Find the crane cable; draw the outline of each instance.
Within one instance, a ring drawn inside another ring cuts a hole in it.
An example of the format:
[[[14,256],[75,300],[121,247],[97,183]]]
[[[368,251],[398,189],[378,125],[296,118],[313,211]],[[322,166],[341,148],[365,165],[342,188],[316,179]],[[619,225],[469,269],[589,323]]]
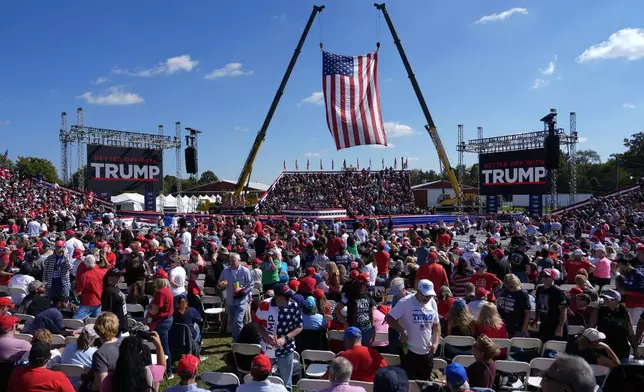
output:
[[[376,22],[376,37],[377,41],[376,46],[376,51],[379,51],[380,47],[380,27],[381,17],[381,13],[376,7],[375,11],[377,15]]]
[[[321,50],[323,51],[323,29],[324,31],[323,22],[323,13],[321,12],[319,12],[317,18],[318,16],[318,21],[320,26],[319,33],[319,37],[320,41],[319,45]]]

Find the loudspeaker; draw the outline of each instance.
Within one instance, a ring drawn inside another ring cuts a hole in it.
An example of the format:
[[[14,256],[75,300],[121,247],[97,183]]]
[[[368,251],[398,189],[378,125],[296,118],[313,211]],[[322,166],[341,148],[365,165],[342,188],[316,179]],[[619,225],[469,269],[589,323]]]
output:
[[[545,138],[544,147],[545,147],[546,163],[546,169],[550,170],[559,168],[560,150],[560,138],[558,135],[550,136],[550,135]]]
[[[189,174],[196,174],[198,171],[198,166],[196,153],[196,149],[193,147],[187,147],[185,150],[185,154],[186,172]]]

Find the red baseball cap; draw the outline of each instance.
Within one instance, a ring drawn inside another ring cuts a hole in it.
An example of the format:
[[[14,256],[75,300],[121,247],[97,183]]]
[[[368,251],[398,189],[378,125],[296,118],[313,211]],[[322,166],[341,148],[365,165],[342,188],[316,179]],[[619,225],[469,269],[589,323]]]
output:
[[[167,279],[168,277],[168,275],[166,271],[162,269],[158,269],[155,274],[155,277],[158,278]]]
[[[504,251],[501,249],[497,249],[499,248],[492,250],[492,254],[493,256],[502,257],[500,258],[504,257]]]
[[[306,269],[306,274],[309,275],[314,275],[315,273],[315,269],[312,267],[310,267]]]
[[[434,260],[438,259],[438,256],[436,252],[429,252],[428,258]]]
[[[12,328],[15,324],[19,322],[19,318],[14,316],[4,314],[6,315],[0,315],[0,327],[3,331],[7,331]]]
[[[301,283],[297,280],[291,280],[288,282],[288,286],[294,291],[298,291],[300,284]]]
[[[74,235],[76,232],[74,230],[70,229],[64,232],[66,233],[64,234],[69,235]]]
[[[318,301],[325,296],[324,291],[321,289],[315,289],[313,292],[313,297]]]
[[[63,247],[65,246],[65,242],[62,240],[58,240],[55,242],[55,246],[58,247]]]
[[[79,249],[75,249],[73,254],[73,258],[78,258],[82,256],[84,252],[82,251],[84,250]]]
[[[555,273],[554,269],[550,268],[546,268],[541,271],[541,274],[546,276],[549,277],[555,277],[556,274]]]
[[[256,376],[260,377],[271,373],[272,369],[272,365],[270,359],[266,355],[262,354],[257,354],[253,359],[251,363],[251,367],[250,372],[252,376]]]
[[[575,286],[571,288],[569,292],[571,294],[583,294],[583,290],[580,288],[576,286]]]
[[[355,270],[352,270],[350,273],[350,279],[355,280],[358,276],[360,274],[359,271]]]
[[[356,282],[363,284],[367,284],[369,282],[369,278],[367,275],[363,274],[359,274],[356,278]]]
[[[0,306],[8,306],[12,308],[14,307],[10,297],[0,297]]]
[[[192,287],[191,293],[194,295],[198,296],[200,293],[200,289],[198,287],[194,287],[193,289]]]
[[[200,362],[199,358],[190,354],[182,355],[182,356],[178,363],[177,368],[177,374],[181,376],[181,375],[185,376],[197,374]]]
[[[489,291],[482,287],[480,287],[476,289],[475,293],[476,297],[487,297],[490,293]]]

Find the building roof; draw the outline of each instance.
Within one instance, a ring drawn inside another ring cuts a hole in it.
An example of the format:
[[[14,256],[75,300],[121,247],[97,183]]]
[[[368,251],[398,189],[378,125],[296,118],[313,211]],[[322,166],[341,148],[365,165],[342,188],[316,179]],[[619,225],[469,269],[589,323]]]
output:
[[[422,184],[412,186],[412,190],[435,189],[447,188],[451,189],[452,187],[451,183],[446,180],[437,180],[435,181],[429,182]],[[475,190],[478,188],[466,185],[461,185],[462,190]]]

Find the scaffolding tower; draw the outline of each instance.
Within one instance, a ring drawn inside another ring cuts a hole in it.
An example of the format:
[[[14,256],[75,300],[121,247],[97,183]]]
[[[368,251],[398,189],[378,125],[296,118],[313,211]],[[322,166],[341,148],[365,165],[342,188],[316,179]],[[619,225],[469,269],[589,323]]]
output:
[[[465,142],[463,134],[463,126],[458,124],[458,143],[457,148],[459,165],[464,161],[464,153],[473,153],[478,155],[482,154],[522,150],[543,148],[545,139],[548,134],[548,130],[485,138],[481,137]],[[579,140],[576,128],[576,112],[570,112],[570,129],[567,135],[563,128],[556,129],[560,139],[560,146],[565,146],[568,153],[568,163],[570,171],[569,189],[570,189],[569,201],[570,205],[576,201],[577,188],[576,145]],[[554,173],[553,181],[554,181],[553,191],[550,195],[550,205],[552,208],[556,207],[558,195],[556,187],[556,173]],[[479,127],[476,132],[481,136],[483,128]]]
[[[59,140],[61,144],[61,170],[63,183],[69,186],[73,172],[71,158],[73,145],[75,144],[77,158],[76,171],[85,168],[87,144],[95,144],[109,146],[158,150],[175,149],[177,158],[176,163],[176,173],[178,189],[180,195],[182,174],[181,169],[181,153],[182,145],[180,123],[177,121],[177,134],[174,138],[163,134],[163,125],[158,125],[158,134],[149,134],[84,126],[83,108],[77,108],[77,124],[67,129],[67,117],[65,111],[61,115],[61,128],[59,132]],[[85,175],[80,175],[78,179],[78,187],[80,191],[85,191]]]

